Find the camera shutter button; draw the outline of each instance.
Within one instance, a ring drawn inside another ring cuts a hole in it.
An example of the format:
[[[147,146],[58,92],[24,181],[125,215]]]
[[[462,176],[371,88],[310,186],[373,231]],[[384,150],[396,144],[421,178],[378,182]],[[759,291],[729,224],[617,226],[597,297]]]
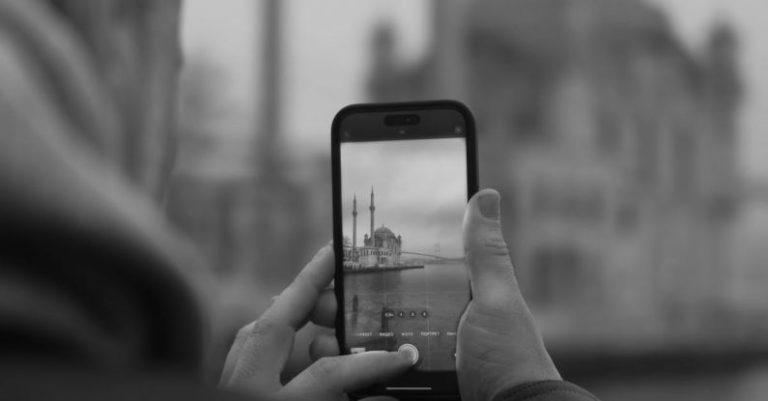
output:
[[[411,358],[412,364],[414,365],[418,362],[419,358],[419,352],[416,346],[406,343],[407,344],[403,344],[398,348],[398,352],[408,352]]]

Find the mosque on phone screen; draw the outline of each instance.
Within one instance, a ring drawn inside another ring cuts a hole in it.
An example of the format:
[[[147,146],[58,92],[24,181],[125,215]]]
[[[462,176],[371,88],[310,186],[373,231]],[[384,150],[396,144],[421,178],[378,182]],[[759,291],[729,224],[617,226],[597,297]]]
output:
[[[357,204],[356,195],[353,199],[353,207],[352,214],[353,218],[352,237],[351,241],[345,240],[344,246],[344,266],[349,270],[371,270],[412,268],[417,266],[405,265],[401,263],[402,245],[402,237],[383,225],[375,229],[375,215],[374,192],[372,187],[370,197],[370,231],[364,235],[362,247],[357,245]]]

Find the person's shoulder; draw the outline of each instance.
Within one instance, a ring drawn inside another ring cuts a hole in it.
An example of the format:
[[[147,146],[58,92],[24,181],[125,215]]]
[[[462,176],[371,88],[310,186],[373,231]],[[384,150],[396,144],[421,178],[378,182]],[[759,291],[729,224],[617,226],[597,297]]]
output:
[[[596,396],[576,385],[565,381],[554,380],[531,382],[518,385],[501,392],[494,396],[492,401],[599,401]]]

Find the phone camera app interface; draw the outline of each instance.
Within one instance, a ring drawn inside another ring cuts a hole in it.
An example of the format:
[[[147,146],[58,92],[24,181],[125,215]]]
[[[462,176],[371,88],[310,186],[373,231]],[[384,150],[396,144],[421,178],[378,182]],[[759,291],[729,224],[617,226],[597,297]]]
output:
[[[341,168],[343,224],[343,254],[346,343],[351,353],[375,350],[393,351],[403,347],[415,347],[418,352],[417,370],[428,371],[455,370],[456,334],[459,319],[469,299],[469,286],[464,262],[462,240],[462,221],[467,197],[466,152],[464,137],[371,142],[349,142],[341,144]]]

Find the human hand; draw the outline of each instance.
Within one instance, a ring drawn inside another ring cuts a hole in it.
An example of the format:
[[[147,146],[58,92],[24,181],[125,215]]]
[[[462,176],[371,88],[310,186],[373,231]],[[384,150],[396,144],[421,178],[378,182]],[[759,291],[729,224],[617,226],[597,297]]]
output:
[[[544,345],[531,314],[519,289],[506,244],[502,235],[500,217],[500,197],[497,191],[485,189],[479,192],[471,198],[466,209],[463,226],[465,255],[470,278],[473,297],[461,319],[458,330],[457,363],[459,385],[463,401],[491,401],[496,393],[522,383],[545,380],[561,380],[560,376]]]
[[[333,336],[318,336],[310,347],[310,354],[315,362],[287,383],[281,383],[280,377],[292,350],[295,333],[311,319],[315,323],[332,327],[336,308],[336,301],[331,290],[326,289],[334,276],[334,254],[330,245],[321,249],[259,319],[240,330],[227,357],[219,386],[246,392],[259,397],[280,400],[341,400],[346,392],[359,390],[371,385],[391,379],[408,370],[412,365],[409,353],[375,351],[339,356],[338,344]]]

